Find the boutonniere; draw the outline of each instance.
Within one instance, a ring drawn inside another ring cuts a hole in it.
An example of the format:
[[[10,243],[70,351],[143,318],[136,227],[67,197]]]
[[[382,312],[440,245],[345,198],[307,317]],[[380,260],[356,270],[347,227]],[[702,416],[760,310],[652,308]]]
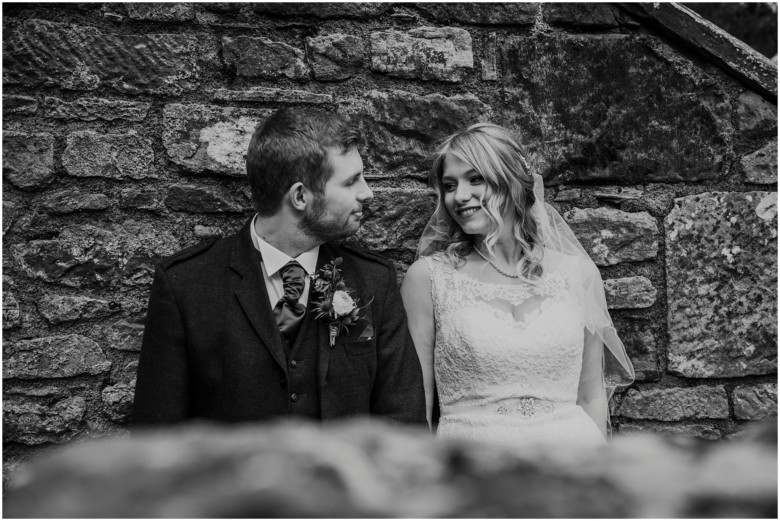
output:
[[[343,258],[337,257],[331,262],[323,266],[312,278],[314,292],[320,296],[314,303],[315,319],[328,319],[329,335],[329,346],[333,348],[337,337],[341,331],[346,331],[350,325],[355,324],[360,318],[360,311],[370,304],[370,302],[362,307],[358,307],[358,301],[351,296],[352,290],[346,286],[338,266],[342,263]]]

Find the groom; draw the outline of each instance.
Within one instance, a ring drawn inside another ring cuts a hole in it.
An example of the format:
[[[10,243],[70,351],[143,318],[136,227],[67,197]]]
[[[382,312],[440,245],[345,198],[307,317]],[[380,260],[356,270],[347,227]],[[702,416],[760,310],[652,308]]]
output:
[[[408,330],[392,264],[380,256],[341,246],[336,242],[355,233],[360,227],[364,207],[374,197],[362,174],[359,132],[336,115],[289,107],[278,111],[258,126],[250,142],[246,163],[255,214],[234,236],[181,251],[159,263],[151,292],[137,379],[133,421],[138,424],[170,423],[195,418],[231,422],[297,417],[326,420],[355,415],[378,415],[401,422],[425,424],[425,403],[420,365]],[[332,282],[333,273],[341,277],[342,286]]]

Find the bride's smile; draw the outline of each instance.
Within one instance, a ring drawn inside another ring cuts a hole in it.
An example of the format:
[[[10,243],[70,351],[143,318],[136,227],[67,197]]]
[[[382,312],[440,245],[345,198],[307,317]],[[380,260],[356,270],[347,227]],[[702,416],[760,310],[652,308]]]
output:
[[[482,208],[478,206],[471,206],[469,207],[463,208],[456,210],[456,213],[462,217],[465,218],[469,217],[473,215]]]

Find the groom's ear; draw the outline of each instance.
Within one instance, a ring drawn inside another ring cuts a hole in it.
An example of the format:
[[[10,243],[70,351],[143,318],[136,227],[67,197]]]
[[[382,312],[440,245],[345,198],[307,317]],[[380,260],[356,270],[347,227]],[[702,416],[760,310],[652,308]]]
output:
[[[304,211],[311,200],[312,194],[301,182],[296,182],[289,188],[287,195],[289,201],[293,208],[300,211]]]

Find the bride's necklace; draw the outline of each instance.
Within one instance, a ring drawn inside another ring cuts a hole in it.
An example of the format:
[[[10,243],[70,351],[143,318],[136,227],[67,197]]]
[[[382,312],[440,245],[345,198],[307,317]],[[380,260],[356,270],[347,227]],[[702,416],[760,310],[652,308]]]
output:
[[[473,247],[474,251],[493,268],[502,275],[506,277],[514,279],[518,279],[519,275],[506,272],[495,264],[485,255],[476,247]]]

